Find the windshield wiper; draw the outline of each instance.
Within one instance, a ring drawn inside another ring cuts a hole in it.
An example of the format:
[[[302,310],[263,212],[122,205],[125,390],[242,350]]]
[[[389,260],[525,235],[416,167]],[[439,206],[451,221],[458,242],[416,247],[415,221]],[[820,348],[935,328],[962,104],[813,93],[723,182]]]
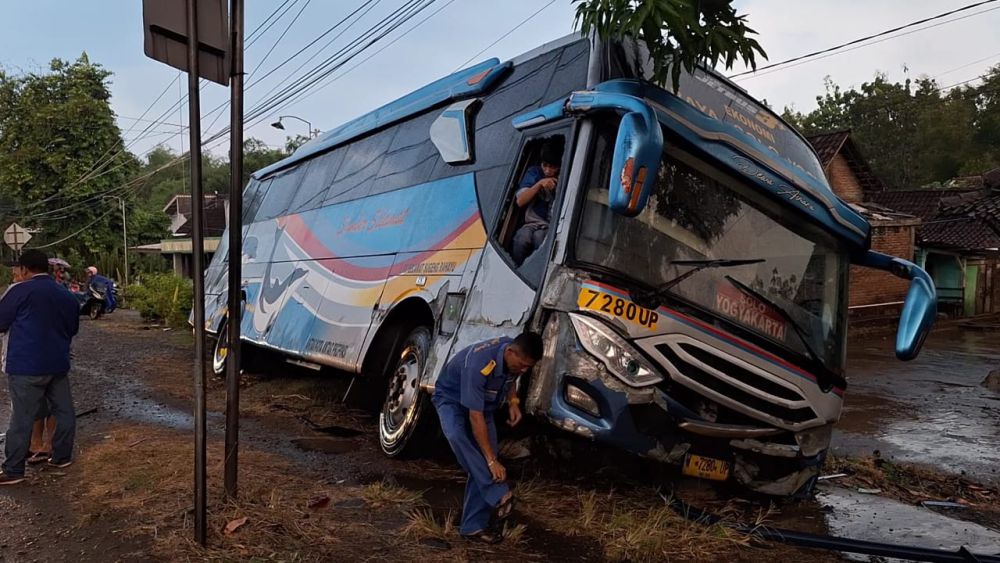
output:
[[[637,304],[646,308],[655,309],[659,307],[661,299],[665,292],[689,278],[698,272],[706,269],[734,267],[762,263],[766,259],[720,259],[698,260],[672,260],[668,264],[680,266],[691,266],[691,269],[661,284],[650,290],[631,291],[630,295]]]
[[[710,260],[672,260],[669,264],[680,266],[691,266],[691,269],[667,281],[656,288],[656,294],[659,295],[682,282],[701,270],[713,268],[724,268],[756,264],[766,261],[763,259],[712,259]]]
[[[725,279],[738,289],[765,304],[780,315],[791,327],[806,351],[808,358],[818,372],[817,376],[821,389],[828,391],[834,384],[842,388],[846,388],[846,382],[843,378],[829,370],[810,343],[808,336],[803,328],[791,317],[790,313],[778,304],[750,286],[726,274]]]

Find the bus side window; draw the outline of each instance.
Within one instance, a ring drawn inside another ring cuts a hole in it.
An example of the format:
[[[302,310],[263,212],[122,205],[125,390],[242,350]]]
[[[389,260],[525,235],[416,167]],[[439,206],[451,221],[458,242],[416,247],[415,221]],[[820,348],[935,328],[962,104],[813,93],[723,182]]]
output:
[[[561,163],[565,145],[565,135],[550,135],[529,139],[523,146],[505,203],[501,222],[496,234],[497,241],[506,251],[516,266],[521,268],[539,248],[547,247],[549,221],[554,218],[554,213],[561,190],[561,171],[558,167]],[[523,205],[518,205],[518,194],[523,196]],[[554,182],[554,189],[546,187]],[[542,162],[547,160],[556,162]]]

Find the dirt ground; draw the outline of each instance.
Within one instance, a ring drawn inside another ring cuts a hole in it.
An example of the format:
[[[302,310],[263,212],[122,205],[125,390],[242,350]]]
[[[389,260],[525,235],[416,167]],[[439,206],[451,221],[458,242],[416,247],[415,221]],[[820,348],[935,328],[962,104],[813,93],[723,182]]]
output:
[[[374,416],[343,400],[349,379],[281,366],[249,374],[243,379],[240,492],[238,499],[225,500],[221,486],[224,394],[221,381],[209,379],[209,545],[203,549],[192,542],[192,487],[193,479],[191,334],[144,325],[132,312],[122,310],[97,322],[85,322],[75,345],[75,366],[71,374],[78,413],[97,409],[79,418],[77,463],[65,470],[29,470],[29,481],[0,491],[0,561],[193,561],[460,560],[615,561],[664,560],[687,561],[840,561],[839,555],[758,542],[721,525],[707,526],[685,520],[664,502],[673,496],[737,521],[826,533],[836,530],[823,502],[837,504],[837,490],[826,490],[826,501],[791,502],[779,506],[745,498],[726,487],[678,478],[672,471],[583,445],[540,428],[525,428],[522,433],[542,433],[530,442],[531,456],[508,463],[520,500],[507,542],[498,547],[469,544],[456,535],[453,522],[460,512],[463,478],[447,449],[440,447],[421,460],[389,460],[378,451]],[[0,429],[6,426],[6,389],[0,389]],[[997,491],[983,486],[974,500],[991,498]],[[851,479],[877,479],[854,466]],[[940,493],[966,494],[961,490],[935,490]]]

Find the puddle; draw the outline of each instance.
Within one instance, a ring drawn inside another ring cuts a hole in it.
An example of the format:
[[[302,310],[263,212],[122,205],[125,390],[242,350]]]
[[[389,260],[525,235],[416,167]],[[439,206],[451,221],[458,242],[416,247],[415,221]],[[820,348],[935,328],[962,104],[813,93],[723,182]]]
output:
[[[863,494],[841,488],[823,486],[817,496],[817,501],[824,509],[829,534],[846,538],[955,551],[964,546],[978,555],[991,555],[1000,551],[1000,533],[974,523],[954,519],[922,507],[913,506],[877,496]]]
[[[315,428],[314,431],[330,435],[330,436],[342,438],[352,438],[361,435],[363,432],[359,430],[340,426],[328,426]]]
[[[423,500],[433,509],[460,509],[463,503],[465,483],[464,479],[460,480],[424,478],[407,475],[398,475],[393,477],[393,481],[400,486],[413,491],[422,491]]]
[[[112,412],[117,416],[141,423],[146,423],[169,428],[183,430],[189,430],[193,428],[194,420],[192,412],[184,411],[162,403],[138,396],[130,392],[125,392],[121,396],[105,401],[104,408]],[[217,413],[207,412],[207,421],[216,421],[222,419]]]
[[[352,440],[328,437],[304,437],[291,440],[298,448],[307,451],[319,452],[329,454],[342,454],[352,452],[358,450],[358,444]]]

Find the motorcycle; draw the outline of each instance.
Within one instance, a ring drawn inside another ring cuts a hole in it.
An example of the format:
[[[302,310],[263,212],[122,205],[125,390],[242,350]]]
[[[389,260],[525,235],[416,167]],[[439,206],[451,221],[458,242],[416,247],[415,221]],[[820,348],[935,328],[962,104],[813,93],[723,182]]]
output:
[[[80,315],[86,315],[95,320],[99,319],[105,312],[108,304],[107,293],[105,287],[98,287],[97,284],[90,284],[84,292],[76,295],[80,301]]]

